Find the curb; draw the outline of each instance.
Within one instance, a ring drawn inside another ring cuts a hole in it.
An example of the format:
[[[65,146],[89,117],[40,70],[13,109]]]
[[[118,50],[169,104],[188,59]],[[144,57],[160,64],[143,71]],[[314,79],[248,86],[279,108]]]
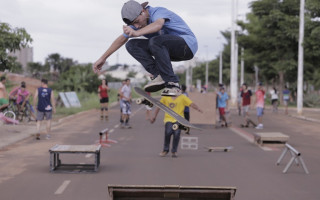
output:
[[[8,147],[24,140],[31,137],[35,134],[36,131],[28,131],[28,132],[23,134],[23,135],[18,136],[11,141],[9,141],[8,143],[1,145],[0,143],[0,151],[3,150],[4,150]],[[56,122],[53,122],[51,127],[54,127],[62,123],[66,120],[71,119],[73,117],[89,112],[90,112],[94,109],[90,109],[90,110],[83,111],[75,114],[64,117],[60,119]],[[109,107],[113,107],[117,105],[118,103],[117,101],[110,104]]]

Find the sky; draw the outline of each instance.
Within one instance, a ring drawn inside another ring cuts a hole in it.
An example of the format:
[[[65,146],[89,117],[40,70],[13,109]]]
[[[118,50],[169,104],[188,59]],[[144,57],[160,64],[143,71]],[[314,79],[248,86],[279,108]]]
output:
[[[8,23],[14,28],[25,28],[33,39],[32,45],[34,54],[33,58],[35,62],[39,62],[44,63],[45,59],[49,54],[58,53],[65,58],[70,58],[81,63],[94,63],[107,49],[111,44],[122,32],[122,27],[124,24],[121,18],[121,12],[122,5],[128,0],[19,0],[1,0],[0,15],[0,22],[4,23]],[[198,51],[195,56],[200,60],[210,60],[215,59],[226,42],[223,38],[220,32],[231,29],[231,12],[232,0],[149,0],[149,5],[153,7],[164,7],[178,14],[185,20],[196,36],[198,40]],[[138,64],[138,62],[127,53],[125,47],[121,47],[118,51],[108,58],[107,62],[111,65],[118,63],[123,64]],[[250,12],[249,4],[252,0],[238,0],[238,17],[244,20],[246,13]],[[142,3],[145,1],[137,1]]]

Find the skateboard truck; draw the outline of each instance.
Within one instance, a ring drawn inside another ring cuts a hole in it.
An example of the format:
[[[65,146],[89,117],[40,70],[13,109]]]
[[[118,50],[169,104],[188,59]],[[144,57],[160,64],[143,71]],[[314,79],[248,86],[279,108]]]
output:
[[[173,123],[172,129],[175,130],[181,129],[182,130],[186,131],[186,133],[189,133],[190,129],[189,127],[184,126],[180,124],[175,123],[174,125]]]
[[[147,105],[151,107],[153,107],[153,104],[149,101],[146,99],[142,99],[140,98],[136,100],[136,102],[138,105],[143,104]]]

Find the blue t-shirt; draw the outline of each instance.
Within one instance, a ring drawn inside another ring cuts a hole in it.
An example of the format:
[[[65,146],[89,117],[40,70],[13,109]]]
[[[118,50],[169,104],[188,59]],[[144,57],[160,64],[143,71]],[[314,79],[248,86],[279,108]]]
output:
[[[154,22],[159,19],[165,19],[165,22],[161,30],[157,33],[150,34],[146,35],[144,35],[145,37],[150,38],[161,34],[167,34],[179,36],[183,38],[189,47],[193,54],[194,56],[198,49],[198,45],[197,40],[194,34],[189,27],[182,18],[173,12],[165,8],[161,7],[153,7],[149,6],[145,9],[148,9],[150,17],[148,23],[149,24],[153,23]],[[129,26],[135,30],[137,30],[133,25]],[[129,38],[129,36],[125,34],[122,34],[127,38]]]
[[[37,109],[42,112],[48,112],[52,111],[51,98],[51,93],[52,89],[50,88],[45,88],[42,87],[38,88],[38,104]]]
[[[290,97],[290,91],[288,89],[284,89],[286,90],[283,90],[283,100],[288,101],[289,101]]]
[[[227,93],[221,94],[223,93],[219,92],[218,93],[221,97],[218,96],[217,98],[218,100],[218,108],[225,108],[227,104],[226,103],[229,98]]]

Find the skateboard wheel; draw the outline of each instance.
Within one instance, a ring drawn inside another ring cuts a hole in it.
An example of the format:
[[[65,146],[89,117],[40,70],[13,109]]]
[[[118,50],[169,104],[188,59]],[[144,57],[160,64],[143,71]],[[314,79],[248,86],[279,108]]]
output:
[[[178,130],[179,129],[179,125],[177,124],[173,124],[172,129],[174,130]]]
[[[188,133],[190,132],[190,128],[186,128],[185,130],[187,134]]]
[[[152,102],[151,104],[150,102],[149,107],[151,107],[152,109],[153,106]]]
[[[137,99],[136,102],[138,105],[142,104],[142,99]]]

